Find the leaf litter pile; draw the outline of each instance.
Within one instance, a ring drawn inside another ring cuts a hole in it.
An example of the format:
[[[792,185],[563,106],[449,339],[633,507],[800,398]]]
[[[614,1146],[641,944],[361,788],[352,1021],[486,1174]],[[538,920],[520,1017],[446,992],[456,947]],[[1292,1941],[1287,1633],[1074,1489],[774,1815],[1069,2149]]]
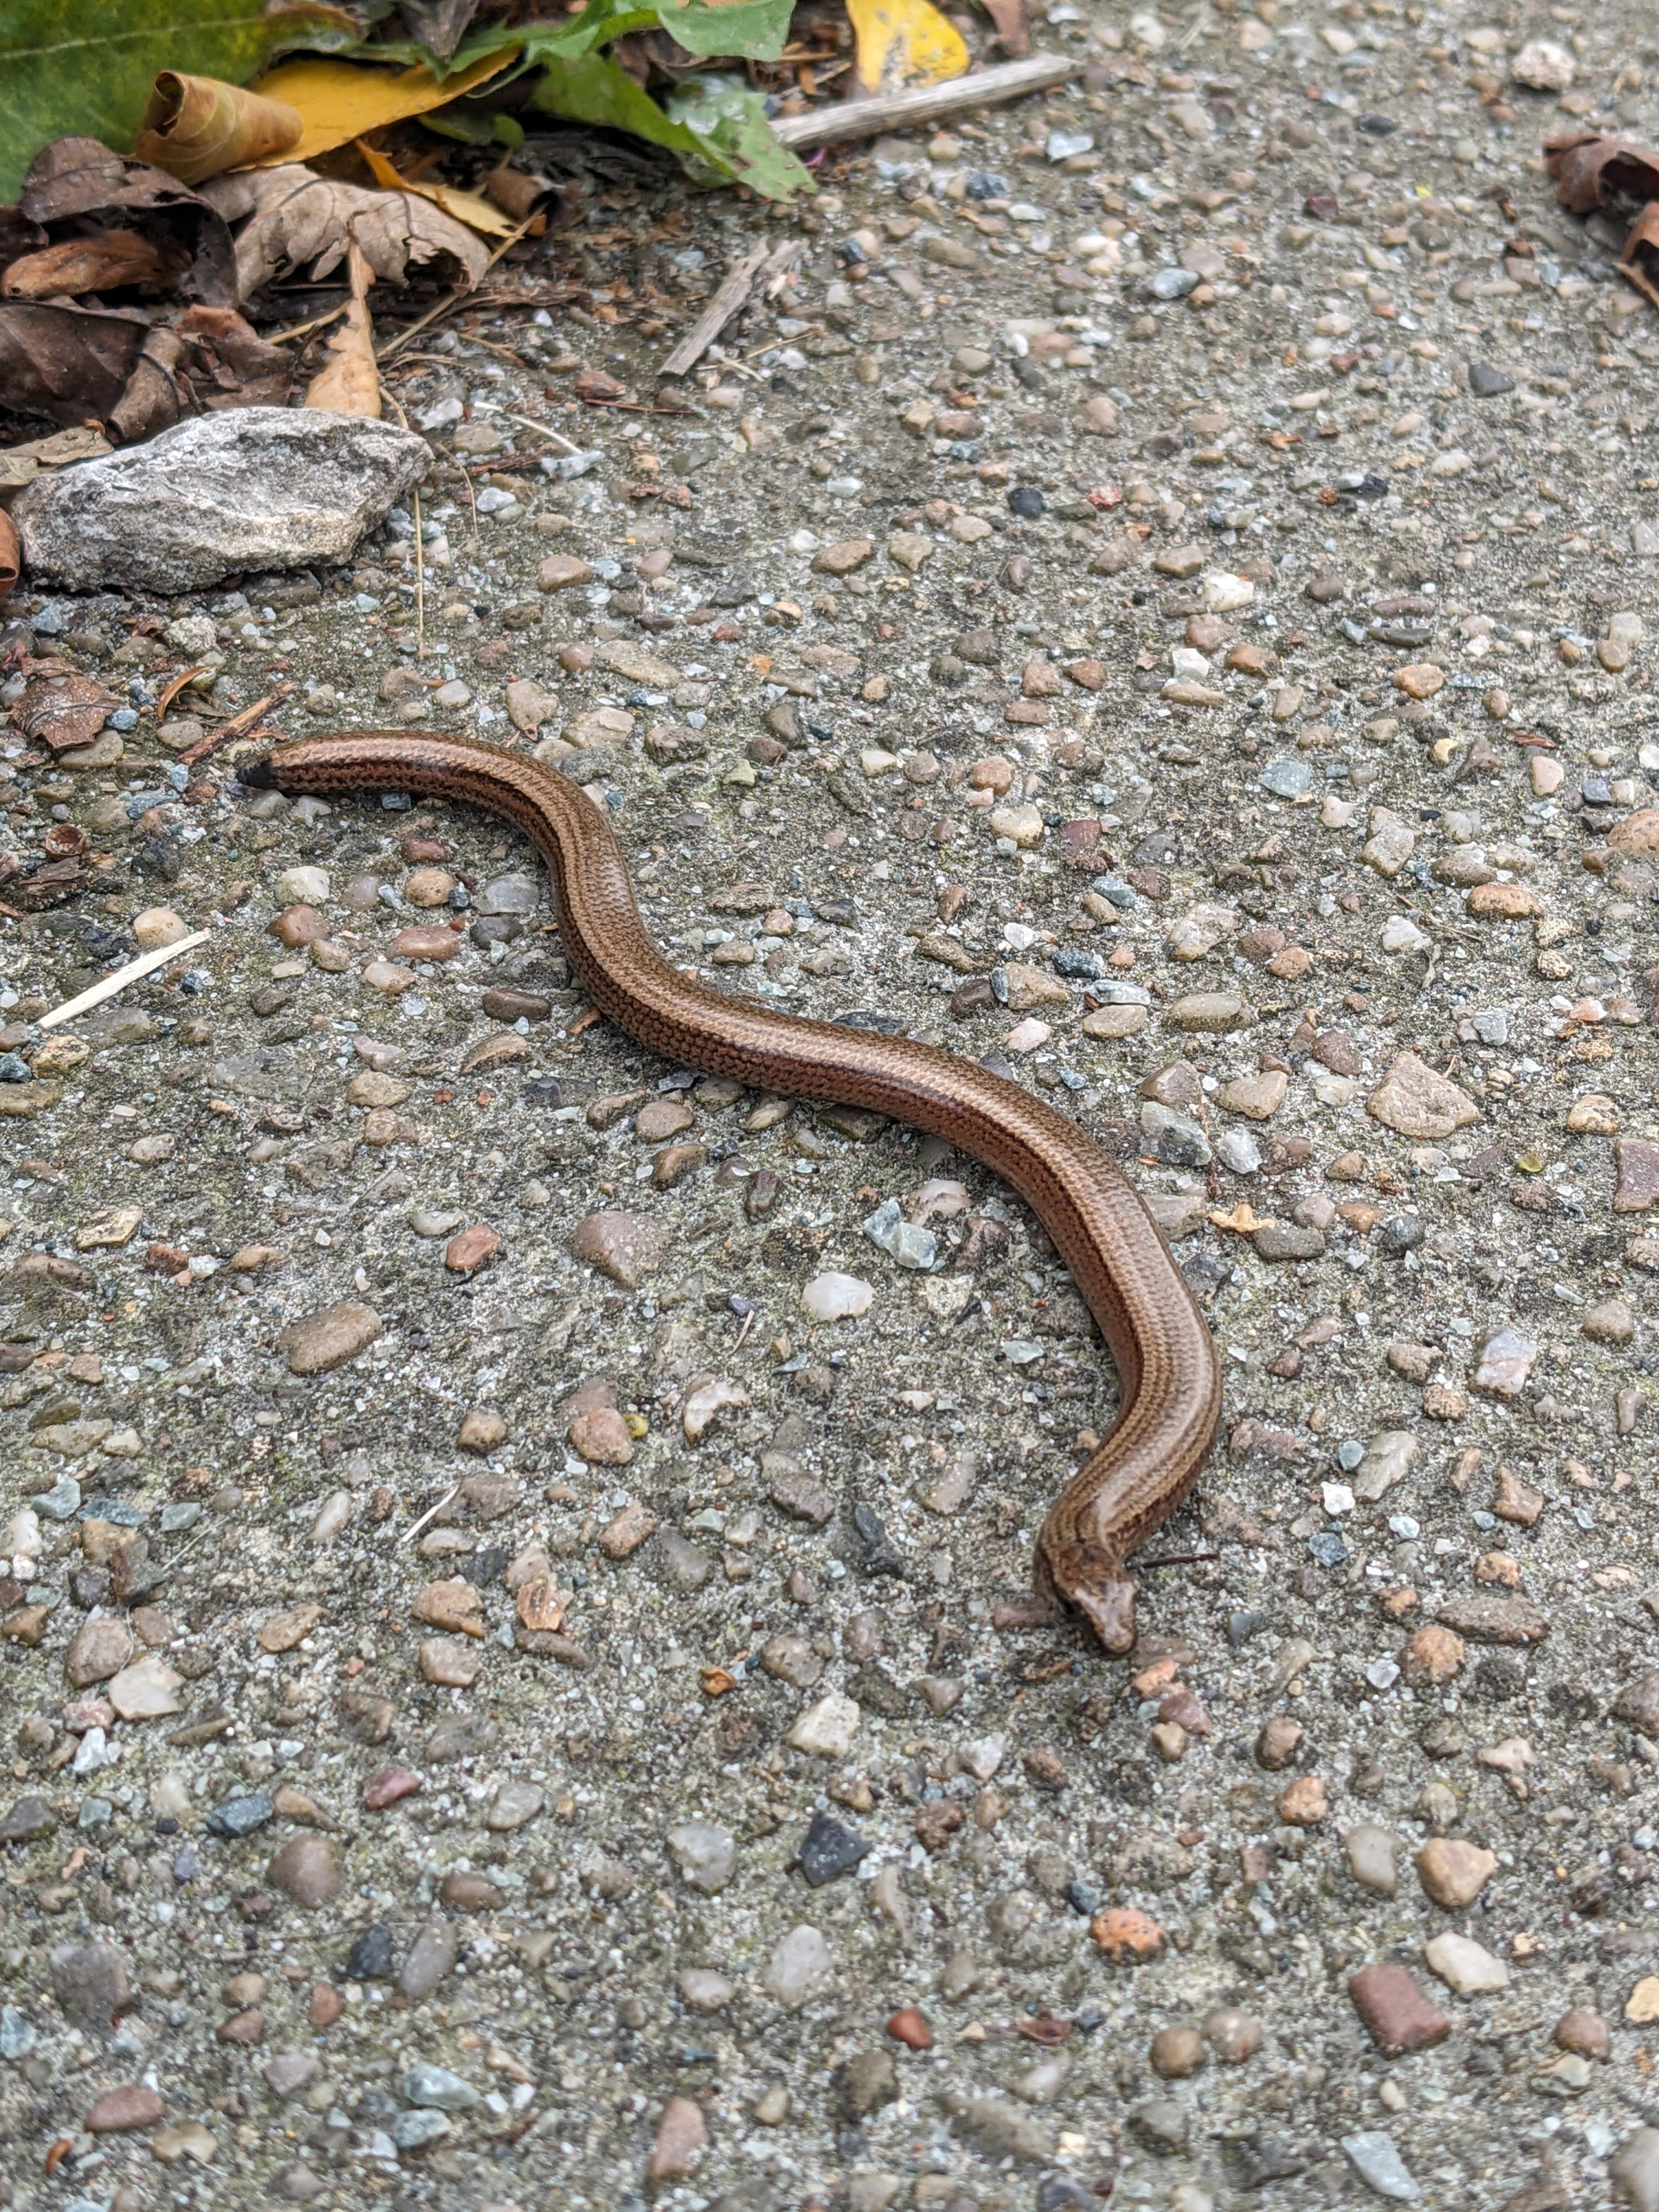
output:
[[[406,0],[394,11],[283,0],[255,15],[237,0],[132,0],[115,27],[93,0],[19,0],[0,27],[0,597],[16,578],[16,553],[3,506],[35,473],[151,436],[185,416],[220,406],[304,404],[378,415],[384,394],[366,296],[380,285],[374,311],[421,328],[452,307],[561,307],[599,324],[631,323],[649,339],[682,319],[684,299],[629,282],[605,294],[593,258],[609,242],[585,201],[619,205],[629,189],[659,191],[677,163],[684,179],[782,205],[813,193],[813,175],[771,127],[823,104],[941,82],[969,69],[963,37],[927,0],[593,0],[555,12],[554,0]],[[983,0],[987,40],[1011,56],[1028,46],[1025,0]],[[660,196],[654,239],[672,240],[684,217]]]

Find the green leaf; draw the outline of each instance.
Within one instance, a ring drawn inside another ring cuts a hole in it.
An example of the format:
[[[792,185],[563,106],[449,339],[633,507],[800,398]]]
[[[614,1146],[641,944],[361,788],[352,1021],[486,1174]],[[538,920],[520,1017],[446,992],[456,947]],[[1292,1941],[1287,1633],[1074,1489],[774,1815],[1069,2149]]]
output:
[[[702,150],[693,132],[673,121],[610,57],[591,52],[572,64],[556,58],[549,63],[544,76],[531,99],[531,106],[570,119],[617,129],[661,145],[684,156],[697,156]]]
[[[771,132],[760,97],[732,76],[698,76],[678,87],[665,112],[611,57],[592,52],[573,64],[554,59],[532,98],[531,106],[563,117],[623,131],[673,151],[697,182],[743,181],[767,198],[782,200],[816,188],[809,173]]]
[[[730,0],[730,4],[708,4],[706,0],[657,0],[656,16],[664,29],[685,50],[697,58],[728,57],[775,61],[781,54],[788,33],[794,0]]]
[[[683,80],[667,103],[670,118],[692,131],[709,163],[768,198],[784,202],[817,189],[809,172],[773,132],[760,94],[737,76],[726,74],[705,74]]]
[[[169,69],[245,84],[279,52],[298,45],[332,50],[355,43],[356,33],[338,9],[324,5],[264,9],[257,0],[5,0],[0,9],[0,199],[14,200],[32,160],[46,144],[64,135],[93,136],[123,151],[137,136],[156,72]]]

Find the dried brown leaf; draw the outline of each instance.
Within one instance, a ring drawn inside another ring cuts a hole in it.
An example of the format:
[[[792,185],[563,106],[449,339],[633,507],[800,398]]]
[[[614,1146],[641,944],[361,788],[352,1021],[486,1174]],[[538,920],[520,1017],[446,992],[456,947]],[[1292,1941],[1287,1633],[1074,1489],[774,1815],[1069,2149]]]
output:
[[[1634,224],[1626,240],[1619,265],[1620,271],[1656,307],[1659,307],[1659,202],[1650,205]]]
[[[217,79],[164,70],[156,76],[133,155],[192,186],[225,171],[285,152],[297,144],[304,128],[303,118],[295,108]]]
[[[1593,134],[1579,134],[1545,142],[1545,150],[1549,172],[1557,179],[1559,201],[1576,214],[1586,215],[1617,198],[1644,203],[1659,198],[1659,152],[1615,137]]]
[[[85,235],[67,239],[14,260],[6,270],[0,289],[7,298],[33,300],[67,296],[148,286],[171,289],[188,264],[188,256],[175,241],[131,229],[100,229]]]
[[[118,704],[116,698],[90,678],[72,670],[58,673],[40,673],[32,678],[13,709],[13,725],[26,741],[41,744],[55,753],[89,745],[102,729],[108,714]]]
[[[147,337],[148,325],[135,313],[80,307],[64,301],[16,301],[0,303],[0,386],[9,406],[21,412],[46,416],[77,426],[90,417],[106,420],[119,402]]]
[[[998,42],[1006,56],[1012,59],[1023,58],[1030,52],[1030,23],[1027,0],[981,0],[995,27]]]
[[[451,261],[468,283],[476,283],[488,268],[489,250],[473,233],[418,195],[367,189],[320,176],[301,165],[291,163],[215,179],[204,194],[229,223],[242,223],[235,241],[237,297],[245,299],[277,276],[307,269],[319,281],[340,265],[354,237],[375,278],[401,284],[410,269],[439,260]]]
[[[234,261],[226,221],[209,202],[174,178],[143,161],[123,158],[94,139],[67,137],[49,145],[36,157],[23,182],[18,204],[24,218],[47,229],[96,222],[108,228],[131,228],[173,246],[185,257],[176,287],[186,300],[228,302],[234,276]]]
[[[17,582],[21,568],[21,549],[17,532],[9,515],[0,509],[0,602],[3,600]]]
[[[365,298],[372,276],[365,258],[354,240],[349,248],[348,261],[351,295],[343,319],[331,333],[325,365],[307,387],[304,400],[307,407],[378,418],[381,412],[380,378],[374,351],[372,324]]]

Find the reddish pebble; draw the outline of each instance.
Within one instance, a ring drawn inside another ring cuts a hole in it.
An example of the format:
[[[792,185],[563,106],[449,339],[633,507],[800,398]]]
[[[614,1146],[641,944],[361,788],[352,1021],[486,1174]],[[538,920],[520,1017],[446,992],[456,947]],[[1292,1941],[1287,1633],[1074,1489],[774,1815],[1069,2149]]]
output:
[[[1436,2046],[1448,2037],[1453,2023],[1423,1993],[1407,1970],[1395,1965],[1378,1964],[1364,1969],[1352,1977],[1348,1984],[1350,1996],[1380,2051],[1390,2057]]]
[[[389,959],[408,962],[441,962],[452,958],[460,949],[461,939],[454,931],[443,925],[417,925],[401,932],[386,950]]]
[[[339,1992],[328,1984],[319,1981],[313,1984],[307,2008],[307,2021],[312,2027],[320,2029],[331,2026],[340,2016],[343,2009],[343,2000]]]
[[[327,937],[330,927],[324,916],[313,908],[304,904],[296,904],[283,909],[267,925],[267,932],[289,948],[296,949]]]
[[[452,1272],[467,1274],[476,1273],[495,1257],[501,1249],[501,1239],[495,1231],[481,1224],[470,1227],[449,1241],[445,1252],[445,1265]]]
[[[1146,1914],[1133,1908],[1113,1907],[1097,1916],[1091,1925],[1091,1935],[1106,1955],[1116,1964],[1154,1956],[1164,1946],[1164,1934],[1158,1923]]]
[[[915,2007],[897,2010],[886,2022],[886,2033],[914,2051],[921,2051],[931,2049],[935,2042],[933,2032],[926,2017]]]
[[[393,1767],[383,1771],[370,1778],[364,1787],[363,1802],[366,1809],[371,1811],[383,1810],[420,1791],[423,1786],[423,1778],[408,1770]]]
[[[440,863],[450,858],[451,849],[447,843],[439,839],[412,835],[401,841],[399,849],[403,858],[410,866]]]
[[[266,2024],[264,2012],[255,2007],[237,2013],[222,2021],[216,2031],[218,2039],[229,2043],[249,2046],[258,2044],[263,2038]]]
[[[83,2125],[88,2131],[95,2134],[131,2131],[153,2126],[165,2115],[165,2101],[155,2090],[139,2083],[111,2089],[97,2098],[84,2116]]]

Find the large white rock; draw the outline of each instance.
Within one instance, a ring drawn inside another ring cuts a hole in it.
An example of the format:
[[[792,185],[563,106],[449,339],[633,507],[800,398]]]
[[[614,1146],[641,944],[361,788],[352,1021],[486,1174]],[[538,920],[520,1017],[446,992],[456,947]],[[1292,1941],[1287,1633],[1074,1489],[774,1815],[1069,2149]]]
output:
[[[220,410],[175,425],[149,441],[40,477],[18,496],[12,511],[31,576],[82,590],[131,587],[176,593],[213,586],[233,574],[340,562],[424,474],[431,456],[425,441],[387,422],[317,410],[253,407]]]

